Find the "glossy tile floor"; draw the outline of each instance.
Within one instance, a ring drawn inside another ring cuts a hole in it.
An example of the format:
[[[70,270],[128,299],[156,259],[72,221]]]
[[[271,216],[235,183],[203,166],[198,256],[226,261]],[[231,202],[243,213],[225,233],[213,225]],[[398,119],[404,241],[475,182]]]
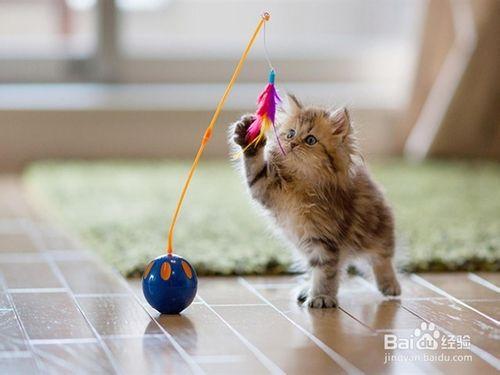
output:
[[[17,178],[0,177],[0,374],[67,373],[119,373],[124,374],[177,373],[250,374],[271,373],[309,374],[336,373],[458,373],[495,374],[500,368],[500,328],[500,275],[484,273],[427,274],[402,277],[403,293],[402,298],[389,300],[381,297],[372,284],[358,277],[345,278],[341,288],[338,309],[312,310],[297,306],[292,295],[296,280],[288,277],[200,278],[198,298],[181,316],[161,316],[145,304],[140,288],[140,280],[126,281],[102,264],[63,233],[33,215],[25,200]],[[418,341],[426,335],[427,342]]]

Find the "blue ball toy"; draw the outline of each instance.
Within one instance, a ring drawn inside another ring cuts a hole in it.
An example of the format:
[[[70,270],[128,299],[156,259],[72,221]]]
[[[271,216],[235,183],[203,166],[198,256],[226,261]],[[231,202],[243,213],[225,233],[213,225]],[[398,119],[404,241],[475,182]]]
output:
[[[162,314],[178,314],[183,310],[189,306],[195,297],[197,290],[197,276],[193,267],[183,257],[173,254],[168,254],[159,257],[150,262],[146,268],[143,277],[142,284],[144,296],[150,305]]]

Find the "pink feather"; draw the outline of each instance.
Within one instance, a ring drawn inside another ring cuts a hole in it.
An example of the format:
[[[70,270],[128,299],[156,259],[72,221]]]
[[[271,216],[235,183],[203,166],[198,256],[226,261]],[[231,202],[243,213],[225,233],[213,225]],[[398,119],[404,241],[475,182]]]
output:
[[[279,140],[275,125],[275,116],[278,102],[282,102],[278,94],[274,84],[274,78],[275,74],[273,70],[270,73],[269,82],[258,98],[257,103],[257,109],[255,114],[256,118],[247,130],[246,139],[249,144],[257,143],[261,141],[265,135],[265,134],[272,126],[275,133],[278,144],[284,155],[284,150]]]

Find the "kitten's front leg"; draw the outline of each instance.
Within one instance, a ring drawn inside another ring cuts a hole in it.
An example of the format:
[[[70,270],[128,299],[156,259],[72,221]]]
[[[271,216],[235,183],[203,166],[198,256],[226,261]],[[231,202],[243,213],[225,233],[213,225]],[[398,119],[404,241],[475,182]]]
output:
[[[266,203],[266,192],[271,175],[269,166],[264,156],[264,147],[266,143],[265,138],[258,143],[247,147],[248,145],[246,138],[248,128],[255,119],[254,115],[244,115],[238,122],[234,124],[234,142],[244,150],[243,155],[243,160],[246,178],[253,197],[265,205]]]
[[[266,139],[265,138],[260,142],[249,147],[248,148],[247,135],[247,131],[251,124],[255,121],[256,117],[251,114],[246,114],[241,117],[240,120],[233,124],[234,134],[233,141],[239,146],[243,149],[245,149],[244,156],[254,156],[258,153],[262,151],[266,143]]]
[[[328,308],[337,306],[337,299],[339,272],[339,252],[335,247],[328,244],[327,241],[320,239],[312,239],[306,251],[311,269],[311,285],[306,301],[307,305],[312,308]],[[298,296],[299,301],[305,297],[303,293]]]

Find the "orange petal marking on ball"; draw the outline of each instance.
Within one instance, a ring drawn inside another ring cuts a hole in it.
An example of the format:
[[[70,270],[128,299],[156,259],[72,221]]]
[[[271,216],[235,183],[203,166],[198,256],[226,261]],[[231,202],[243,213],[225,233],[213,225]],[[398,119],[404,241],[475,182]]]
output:
[[[171,274],[171,267],[169,263],[168,262],[164,262],[161,267],[161,270],[160,274],[162,279],[166,281],[170,278]]]
[[[187,277],[190,279],[192,278],[192,271],[189,265],[184,261],[182,261],[181,265]]]
[[[144,272],[143,279],[147,278],[149,274],[154,263],[154,261],[151,261],[147,266]]]

